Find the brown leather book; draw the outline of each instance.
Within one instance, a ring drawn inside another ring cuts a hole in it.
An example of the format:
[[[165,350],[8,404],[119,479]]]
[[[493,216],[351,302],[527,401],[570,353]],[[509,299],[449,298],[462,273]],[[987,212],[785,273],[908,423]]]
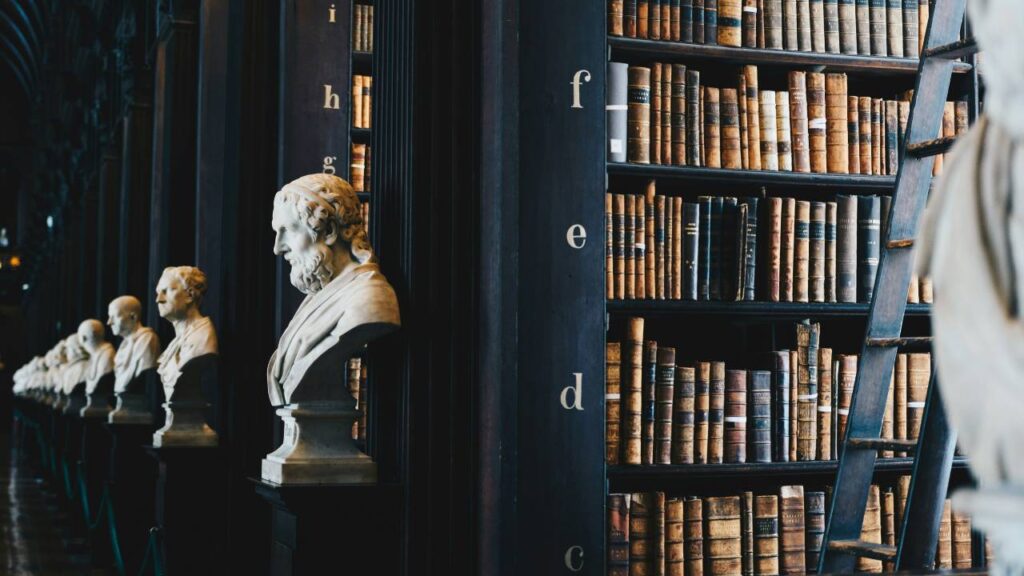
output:
[[[747,406],[747,372],[743,370],[726,370],[725,385],[724,440],[724,462],[729,463],[746,463]]]
[[[629,533],[630,516],[629,511],[629,495],[621,494],[611,494],[607,496],[608,508],[608,576],[628,576],[630,563],[629,544],[630,540]]]
[[[673,26],[672,17],[673,13],[671,3],[667,0],[662,0],[661,5],[661,30],[660,32],[662,40],[672,40],[672,30]],[[676,8],[676,13],[678,13],[678,6]],[[673,3],[678,4],[678,2]]]
[[[671,498],[666,500],[665,509],[665,575],[670,576],[685,576],[685,562],[684,525],[685,521],[684,510],[684,501],[680,498]]]
[[[641,464],[648,465],[654,463],[655,415],[657,379],[658,344],[653,340],[647,340],[644,346],[644,352],[642,398],[642,441]]]
[[[622,346],[623,357],[622,372],[622,389],[623,393],[622,408],[623,425],[620,430],[620,436],[624,431],[624,441],[620,439],[624,449],[622,464],[641,465],[641,426],[643,379],[643,352],[644,318],[628,318],[626,337]]]
[[[684,64],[672,64],[671,111],[670,125],[671,141],[671,160],[673,165],[686,165],[687,160],[686,151],[687,134],[686,129],[686,86],[687,70]]]
[[[782,0],[783,8],[783,39],[784,49],[794,51],[799,50],[799,43],[797,7],[797,0]]]
[[[637,5],[636,18],[637,22],[636,27],[636,37],[646,39],[650,38],[649,27],[649,0],[637,0]]]
[[[626,292],[626,213],[625,203],[626,196],[622,194],[614,194],[613,216],[614,224],[614,278],[615,282],[614,297],[621,300],[625,298]]]
[[[721,168],[720,115],[720,93],[718,88],[708,86],[704,88],[704,103],[703,107],[704,121],[705,166],[711,168]]]
[[[684,231],[683,210],[683,200],[680,196],[672,199],[673,216],[672,269],[672,298],[678,300],[682,298],[682,281],[683,258],[682,247]]]
[[[361,127],[369,129],[373,127],[371,126],[372,110],[372,76],[363,76],[363,84],[361,88],[362,116]]]
[[[789,446],[790,452],[790,461],[797,461],[797,447],[799,434],[798,417],[799,390],[797,374],[798,358],[798,351],[794,349],[789,351],[790,357],[790,376],[789,380],[790,384],[790,442]]]
[[[651,576],[651,566],[653,558],[653,546],[651,541],[654,531],[652,526],[655,503],[655,493],[640,492],[632,494],[630,499],[629,520],[629,576]]]
[[[904,38],[904,56],[908,58],[919,58],[918,20],[918,4],[917,0],[903,0]]]
[[[890,374],[890,383],[888,389],[886,405],[883,414],[883,419],[880,437],[886,439],[894,439],[894,402],[895,376],[894,372]],[[880,450],[877,457],[884,458],[892,458],[895,453],[891,450]]]
[[[608,465],[615,465],[619,463],[620,444],[621,398],[621,345],[617,342],[607,342],[606,347],[606,459]]]
[[[608,34],[614,36],[623,36],[623,0],[609,0],[608,5]]]
[[[695,368],[696,372],[695,389],[695,418],[694,459],[696,463],[701,464],[710,462],[709,458],[710,404],[710,392],[711,362],[697,362]]]
[[[761,135],[760,102],[758,76],[758,68],[753,65],[747,65],[742,68],[746,87],[746,104],[748,151],[748,168],[752,170],[762,170],[761,147],[760,141]]]
[[[650,556],[652,557],[652,563],[650,573],[653,576],[665,576],[666,536],[666,499],[665,492],[654,492],[654,506],[652,518],[652,532]]]
[[[656,187],[655,180],[648,180],[644,199],[645,211],[645,294],[646,298],[657,298],[656,285],[657,257],[659,249],[656,242],[656,213],[655,209]]]
[[[894,100],[886,100],[884,107],[884,115],[886,162],[886,174],[891,175],[896,175],[899,166],[898,151],[899,153],[898,102]]]
[[[856,12],[857,28],[856,32],[857,36],[857,54],[862,55],[871,55],[870,31],[869,0],[855,0]]]
[[[762,90],[759,95],[760,119],[760,141],[762,170],[779,170],[776,108],[775,91]]]
[[[605,248],[606,254],[606,299],[611,300],[615,299],[615,236],[614,213],[613,207],[614,203],[614,195],[611,193],[605,193],[605,204],[606,244]]]
[[[812,51],[812,36],[810,6],[810,0],[797,0],[797,31],[798,49],[801,51]]]
[[[742,169],[743,165],[741,155],[741,149],[738,98],[736,89],[723,88],[720,93],[721,102],[720,106],[721,118],[721,160],[723,168],[734,169]]]
[[[742,71],[737,75],[738,91],[738,115],[740,130],[740,144],[742,169],[749,169],[749,144],[748,121],[746,90],[746,80]]]
[[[971,522],[970,517],[956,510],[952,510],[952,563],[954,569],[966,569],[972,567],[972,543]]]
[[[848,141],[849,159],[848,163],[849,173],[853,174],[857,174],[861,173],[860,151],[859,132],[860,134],[859,117],[859,97],[847,95],[847,121]]]
[[[694,438],[696,370],[692,367],[676,366],[676,374],[672,450],[672,464],[690,464],[694,462]]]
[[[704,541],[705,547],[704,556],[707,573],[711,576],[742,576],[742,533],[740,507],[740,498],[736,496],[708,497],[704,499]]]
[[[805,540],[804,495],[803,486],[799,485],[780,486],[779,500],[780,506],[779,516],[780,524],[779,530],[780,538],[780,573],[790,575],[802,575],[806,573]]]
[[[366,157],[367,144],[353,144],[351,149],[352,155],[350,166],[351,183],[354,191],[360,192],[365,191]]]
[[[663,104],[662,89],[663,85],[662,78],[663,63],[651,63],[651,76],[650,117],[649,121],[650,129],[650,163],[655,164],[662,164],[662,124],[661,120],[662,114],[661,109]]]
[[[701,166],[700,132],[702,121],[699,95],[700,93],[700,75],[698,70],[688,69],[686,73],[686,162],[687,166]]]
[[[810,232],[811,210],[810,201],[796,201],[796,209],[794,239],[793,301],[800,302],[808,302],[810,294],[809,288],[810,276]]]
[[[919,279],[920,297],[920,303],[929,304],[933,303],[933,288],[932,279],[926,276]]]
[[[363,125],[363,103],[362,92],[364,76],[360,75],[353,75],[352,80],[351,98],[352,110],[352,124],[353,128],[366,128]]]
[[[675,384],[675,348],[661,346],[657,350],[657,365],[654,424],[654,464],[672,464],[671,456],[673,413],[673,404]]]
[[[825,52],[836,54],[841,53],[840,38],[839,11],[839,0],[824,0],[824,17],[825,39]]]
[[[907,439],[907,363],[908,361],[907,354],[898,354],[894,366],[893,391],[894,400],[893,405],[893,434],[895,439],[902,440]],[[896,456],[907,456],[905,451],[896,452]]]
[[[825,14],[824,13],[824,0],[810,0],[811,30],[811,50],[820,53],[826,52]]]
[[[918,440],[920,431],[931,373],[931,359],[929,353],[909,353],[908,358],[907,418],[907,439]]]
[[[625,0],[623,22],[624,36],[634,38],[638,36],[637,24],[638,8],[638,0]]]
[[[858,97],[858,124],[859,132],[858,136],[859,148],[859,173],[864,174],[874,174],[872,156],[873,152],[871,114],[871,97]]]
[[[908,304],[916,304],[920,302],[920,298],[919,278],[916,273],[912,273],[908,287],[908,295],[907,300]]]
[[[896,542],[895,507],[895,500],[893,490],[887,489],[881,493],[881,513],[882,521],[881,525],[882,543],[891,546],[895,546]],[[894,567],[892,562],[884,562],[883,566],[883,570],[887,572],[894,572]]]
[[[754,499],[752,492],[747,491],[742,493],[740,501],[741,521],[741,573],[745,576],[753,576],[754,572]]]
[[[674,41],[682,41],[681,17],[682,18],[680,2],[676,2],[672,1],[670,5],[670,39]],[[689,13],[692,18],[692,5]],[[692,34],[692,22],[689,27]]]
[[[705,0],[692,0],[693,9],[692,14],[692,30],[693,42],[697,44],[706,44],[705,23],[704,10]]]
[[[754,574],[758,576],[779,576],[779,530],[778,497],[771,495],[757,495],[754,500]]]
[[[709,402],[708,463],[722,463],[724,454],[724,425],[725,403],[725,381],[726,371],[724,362],[714,361],[710,363]]]
[[[667,210],[665,205],[666,197],[662,195],[656,195],[654,200],[655,220],[655,286],[654,294],[657,299],[666,299],[666,278],[671,274],[666,274],[667,252],[666,236],[669,231],[666,225]],[[651,194],[650,186],[647,194]]]
[[[881,530],[881,520],[880,491],[878,485],[871,485],[865,510],[860,540],[865,542],[882,543]],[[866,558],[857,558],[857,571],[878,573],[882,572],[882,561]]]
[[[889,56],[900,58],[904,57],[904,29],[902,0],[887,0],[886,14],[887,26],[888,51]]]
[[[995,558],[994,549],[990,540],[985,540],[984,550],[985,566],[991,566],[995,563]]]
[[[918,5],[918,27],[919,53],[923,52],[927,29],[930,16],[930,0],[919,0]]]
[[[843,54],[857,54],[857,26],[855,4],[855,0],[838,0],[838,13],[839,35],[840,49]]]
[[[807,106],[810,164],[811,171],[817,173],[824,173],[828,171],[827,133],[826,103],[827,95],[825,73],[807,73]]]
[[[741,28],[742,28],[742,42],[744,47],[754,48],[758,47],[758,24],[761,19],[764,12],[760,5],[763,4],[763,0],[743,0],[743,8]]]
[[[646,261],[647,257],[646,230],[646,201],[644,195],[633,195],[628,198],[635,204],[634,215],[634,248],[633,252],[635,264],[634,269],[635,298],[642,299],[646,297]]]
[[[951,501],[947,498],[944,502],[943,510],[939,526],[937,546],[935,560],[935,568],[940,570],[953,568],[952,547],[952,530]]]
[[[780,281],[782,273],[782,221],[783,199],[776,197],[767,198],[768,206],[768,238],[769,258],[768,279],[766,289],[769,301],[776,302],[780,301]]]
[[[627,299],[636,299],[636,266],[635,249],[636,233],[635,229],[636,219],[635,203],[632,195],[625,195],[624,200],[625,216],[624,249],[625,270],[624,274],[625,280],[625,292],[624,297]]]
[[[788,88],[790,104],[791,138],[793,172],[810,172],[810,152],[808,120],[808,99],[806,79],[806,73],[802,71],[789,71],[788,76]]]
[[[685,576],[704,576],[704,554],[703,501],[699,498],[690,496],[684,500],[684,515],[685,519],[684,530],[685,565]]]
[[[784,45],[783,38],[783,0],[764,0],[764,4],[759,21],[763,24],[764,32],[764,48],[782,50]]]
[[[832,201],[825,204],[825,302],[837,302],[837,220],[838,216],[837,209],[837,202]]]
[[[794,293],[795,239],[796,213],[796,200],[792,198],[782,198],[781,202],[782,206],[781,253],[779,288],[779,300],[786,302],[792,302]]]
[[[673,274],[674,268],[674,249],[676,228],[675,225],[674,199],[668,196],[665,201],[665,244],[664,293],[666,299],[673,299],[674,286],[675,278]]]
[[[740,47],[743,42],[743,34],[742,25],[743,13],[742,0],[718,0],[717,26],[717,41],[718,45]]]
[[[886,5],[886,0],[869,0],[870,12],[870,33],[871,55],[878,56],[888,56]]]
[[[954,121],[955,135],[960,136],[967,132],[969,125],[968,103],[965,101],[956,101],[954,105]]]
[[[817,436],[818,362],[820,324],[800,323],[797,327],[798,364],[797,368],[798,388],[798,400],[797,409],[798,431],[797,460],[802,461],[816,460]]]
[[[831,447],[832,443],[832,392],[831,394],[833,377],[832,368],[832,348],[820,348],[818,355],[819,378],[817,416],[817,454],[819,460],[829,460],[833,458]]]
[[[849,148],[847,76],[842,73],[830,73],[825,75],[826,125],[827,171],[831,173],[849,173],[850,152]]]
[[[825,202],[812,201],[810,205],[809,240],[809,300],[813,302],[825,302]]]
[[[788,91],[779,91],[775,93],[776,97],[776,116],[777,150],[779,170],[786,171],[792,171],[793,167],[790,110],[789,95]]]
[[[895,487],[896,499],[895,521],[897,526],[903,526],[903,516],[908,498],[909,494],[911,479],[911,475],[902,475],[897,478],[897,482]]]
[[[661,129],[661,164],[670,165],[674,163],[672,155],[673,145],[672,118],[674,96],[673,89],[674,75],[675,65],[668,63],[662,64],[661,87],[661,113],[660,117]]]
[[[825,518],[825,492],[807,491],[805,495],[805,531],[806,565],[810,571],[815,572],[818,565],[826,523]]]
[[[839,363],[840,368],[839,379],[837,407],[837,443],[842,443],[845,438],[846,426],[852,400],[852,394],[856,379],[858,358],[857,355],[851,355],[845,354],[840,356]]]
[[[627,149],[628,161],[632,163],[649,164],[651,160],[650,156],[651,134],[651,68],[631,66],[628,71],[627,140]]]

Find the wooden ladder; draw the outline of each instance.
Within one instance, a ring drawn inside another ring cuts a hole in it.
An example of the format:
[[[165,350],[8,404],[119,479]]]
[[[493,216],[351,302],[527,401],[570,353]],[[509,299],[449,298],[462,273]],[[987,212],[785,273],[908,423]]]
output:
[[[947,422],[933,370],[918,441],[880,438],[892,371],[899,348],[928,348],[931,337],[909,338],[901,336],[913,263],[913,244],[931,185],[934,156],[949,150],[954,138],[934,138],[940,131],[944,107],[956,59],[977,52],[974,40],[957,40],[965,16],[966,0],[936,0],[922,51],[901,162],[897,176],[888,229],[880,254],[879,266],[847,426],[846,437],[842,445],[828,525],[824,537],[818,573],[853,573],[858,556],[892,562],[898,570],[933,567],[939,527],[955,448],[955,434]],[[896,546],[891,546],[859,540],[878,450],[906,451],[914,456],[911,486]]]

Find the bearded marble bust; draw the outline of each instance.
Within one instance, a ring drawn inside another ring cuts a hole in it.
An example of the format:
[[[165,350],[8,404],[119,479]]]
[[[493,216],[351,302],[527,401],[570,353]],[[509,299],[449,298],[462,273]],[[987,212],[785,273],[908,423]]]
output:
[[[88,352],[82,345],[76,333],[65,340],[65,351],[67,362],[63,368],[62,381],[62,388],[61,392],[66,395],[71,394],[79,384],[85,382],[90,363],[90,357]]]
[[[96,319],[89,319],[80,323],[78,331],[78,339],[81,345],[89,353],[89,363],[86,373],[86,393],[91,395],[96,390],[97,386],[102,378],[113,371],[115,350],[112,344],[106,341],[103,324]]]
[[[208,285],[206,276],[200,269],[190,266],[166,267],[156,287],[156,302],[161,317],[172,323],[176,335],[158,359],[158,371],[164,388],[165,398],[169,401],[174,391],[175,384],[182,373],[182,368],[192,359],[209,354],[218,354],[217,336],[212,320],[200,313],[200,306]]]
[[[274,253],[283,256],[291,267],[290,278],[292,284],[306,296],[284,332],[268,366],[268,392],[272,405],[278,406],[293,402],[333,400],[346,392],[342,376],[335,383],[305,377],[315,361],[330,349],[344,359],[368,342],[396,329],[400,324],[398,304],[394,290],[381,273],[366,235],[358,198],[348,183],[335,175],[311,174],[297,179],[286,185],[275,195],[272,225],[275,232]]]
[[[108,323],[114,335],[122,338],[114,359],[115,385],[114,391],[119,394],[125,392],[134,379],[147,370],[155,368],[160,351],[159,337],[154,330],[143,325],[141,321],[141,303],[133,296],[126,295],[114,299],[108,306]]]

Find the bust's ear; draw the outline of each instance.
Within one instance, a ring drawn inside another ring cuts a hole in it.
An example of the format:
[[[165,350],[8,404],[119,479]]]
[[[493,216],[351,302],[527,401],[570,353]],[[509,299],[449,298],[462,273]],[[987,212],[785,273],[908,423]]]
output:
[[[333,246],[337,242],[339,235],[339,231],[337,226],[335,222],[329,221],[326,226],[323,235],[324,242],[329,246]]]

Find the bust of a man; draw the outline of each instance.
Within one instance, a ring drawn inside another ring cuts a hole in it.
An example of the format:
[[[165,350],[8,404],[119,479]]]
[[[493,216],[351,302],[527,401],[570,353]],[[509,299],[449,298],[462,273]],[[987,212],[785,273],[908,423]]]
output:
[[[108,306],[108,323],[113,334],[122,338],[116,353],[114,362],[115,382],[115,392],[120,394],[125,391],[134,378],[149,369],[156,367],[160,349],[159,337],[154,330],[143,325],[141,321],[141,304],[135,296],[126,295],[114,299]]]
[[[62,390],[63,380],[62,368],[66,363],[66,344],[64,340],[60,340],[46,355],[46,363],[47,367],[46,376],[46,386],[49,391],[56,391],[58,392]]]
[[[368,342],[400,326],[398,303],[394,290],[380,272],[366,235],[358,198],[349,184],[337,176],[319,173],[301,177],[284,186],[275,196],[272,224],[275,234],[274,253],[284,257],[291,267],[290,278],[293,285],[306,295],[282,336],[268,366],[268,391],[272,405],[278,406],[292,402],[329,399],[343,387],[343,378],[339,377],[337,383],[304,382],[307,371],[319,357],[332,348],[340,345],[348,355]]]
[[[78,330],[78,340],[89,356],[89,363],[86,373],[86,393],[91,395],[102,377],[113,371],[115,351],[114,346],[105,340],[104,327],[102,323],[94,319],[87,319],[80,324]]]
[[[90,365],[90,356],[88,352],[82,345],[77,334],[73,334],[65,340],[65,350],[67,361],[63,369],[62,380],[62,393],[66,395],[71,394],[78,385],[86,380],[86,376]]]
[[[166,267],[159,280],[156,290],[156,301],[160,316],[172,324],[175,336],[158,359],[158,370],[165,392],[165,398],[169,401],[174,390],[174,386],[181,374],[182,367],[194,358],[208,354],[218,354],[217,336],[212,321],[200,313],[200,306],[207,287],[207,276],[198,268],[190,266]]]

